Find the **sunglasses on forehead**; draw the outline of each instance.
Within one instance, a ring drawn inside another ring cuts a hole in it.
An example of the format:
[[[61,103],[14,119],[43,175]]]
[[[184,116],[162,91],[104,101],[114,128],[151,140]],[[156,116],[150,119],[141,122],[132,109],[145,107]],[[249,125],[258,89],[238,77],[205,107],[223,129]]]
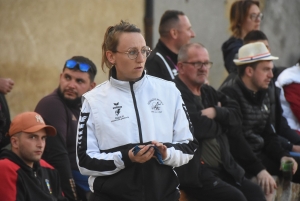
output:
[[[89,70],[91,66],[89,64],[75,61],[76,60],[69,59],[71,60],[67,60],[65,65],[67,68],[72,69],[76,67],[77,64],[79,66],[77,67],[81,70],[80,71],[84,72],[88,72],[88,70]]]

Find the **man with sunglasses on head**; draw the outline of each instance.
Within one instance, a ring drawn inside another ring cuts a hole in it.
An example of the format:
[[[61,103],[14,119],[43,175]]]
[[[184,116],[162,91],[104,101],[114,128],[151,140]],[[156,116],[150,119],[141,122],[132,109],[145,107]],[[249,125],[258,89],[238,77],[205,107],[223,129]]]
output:
[[[81,98],[84,93],[94,88],[96,84],[94,81],[97,71],[95,64],[90,60],[82,56],[75,56],[65,62],[62,73],[60,74],[59,85],[52,93],[42,98],[37,105],[35,109],[44,119],[47,124],[54,126],[57,130],[57,136],[51,138],[47,138],[47,144],[42,158],[48,162],[56,168],[59,172],[63,191],[66,197],[70,200],[87,200],[89,194],[88,177],[80,174],[76,161],[76,143],[77,125],[81,107]]]
[[[191,27],[191,24],[188,18],[183,12],[175,10],[168,10],[162,15],[159,26],[159,31],[160,37],[158,42],[156,46],[148,58],[145,65],[147,70],[147,74],[154,76],[159,77],[166,80],[173,81],[178,73],[177,72],[177,55],[179,50],[181,46],[186,44],[190,42],[190,39],[195,37],[195,34]]]

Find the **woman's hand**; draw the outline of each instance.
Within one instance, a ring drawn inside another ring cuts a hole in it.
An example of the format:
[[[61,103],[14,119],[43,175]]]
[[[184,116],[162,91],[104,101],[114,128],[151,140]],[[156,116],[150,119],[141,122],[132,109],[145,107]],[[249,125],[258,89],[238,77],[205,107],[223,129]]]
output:
[[[167,147],[162,143],[156,141],[152,141],[152,144],[158,148],[162,156],[162,160],[165,160],[167,156]]]
[[[128,154],[131,161],[134,162],[140,163],[144,163],[149,160],[153,157],[155,151],[153,147],[150,146],[154,146],[150,144],[148,145],[139,145],[139,149],[140,148],[142,149],[136,153],[138,154],[134,155],[133,150],[133,148],[129,150]]]

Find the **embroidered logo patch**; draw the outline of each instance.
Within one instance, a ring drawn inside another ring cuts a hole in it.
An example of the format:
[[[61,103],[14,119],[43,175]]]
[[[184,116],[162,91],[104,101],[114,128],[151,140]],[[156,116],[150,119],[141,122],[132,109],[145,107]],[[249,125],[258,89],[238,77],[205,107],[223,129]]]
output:
[[[115,119],[110,122],[113,122],[118,121],[126,118],[130,118],[128,117],[123,117],[125,116],[121,114],[121,111],[122,107],[119,103],[119,102],[115,103],[112,104],[114,104],[113,108],[115,115]]]
[[[161,100],[157,98],[155,98],[151,99],[148,103],[148,104],[150,107],[152,113],[162,113],[162,108],[163,104]]]
[[[43,118],[39,115],[36,115],[35,117],[37,122],[45,124],[44,123]]]
[[[172,72],[175,77],[176,75],[177,77],[178,73],[177,69],[172,69]]]
[[[112,108],[115,110],[115,114],[117,117],[120,113],[122,106],[119,106],[119,102],[117,103],[113,103],[115,107]]]

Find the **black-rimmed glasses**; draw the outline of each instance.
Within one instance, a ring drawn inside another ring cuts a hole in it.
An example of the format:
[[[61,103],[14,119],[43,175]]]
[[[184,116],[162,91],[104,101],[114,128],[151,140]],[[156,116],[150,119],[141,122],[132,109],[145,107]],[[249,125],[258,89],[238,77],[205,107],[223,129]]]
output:
[[[252,21],[261,20],[263,19],[263,13],[259,13],[259,14],[252,13],[251,15],[250,13],[250,18]]]
[[[183,63],[193,65],[195,68],[200,69],[204,67],[208,68],[209,70],[212,66],[213,62],[209,61],[210,62],[202,62],[204,63],[200,62],[181,62]]]
[[[150,54],[152,50],[149,48],[151,47],[145,46],[141,48],[141,51],[140,51],[136,48],[129,48],[128,51],[124,52],[115,51],[119,53],[123,53],[127,54],[128,58],[132,60],[137,58],[139,53],[141,53],[143,57],[147,58]]]

